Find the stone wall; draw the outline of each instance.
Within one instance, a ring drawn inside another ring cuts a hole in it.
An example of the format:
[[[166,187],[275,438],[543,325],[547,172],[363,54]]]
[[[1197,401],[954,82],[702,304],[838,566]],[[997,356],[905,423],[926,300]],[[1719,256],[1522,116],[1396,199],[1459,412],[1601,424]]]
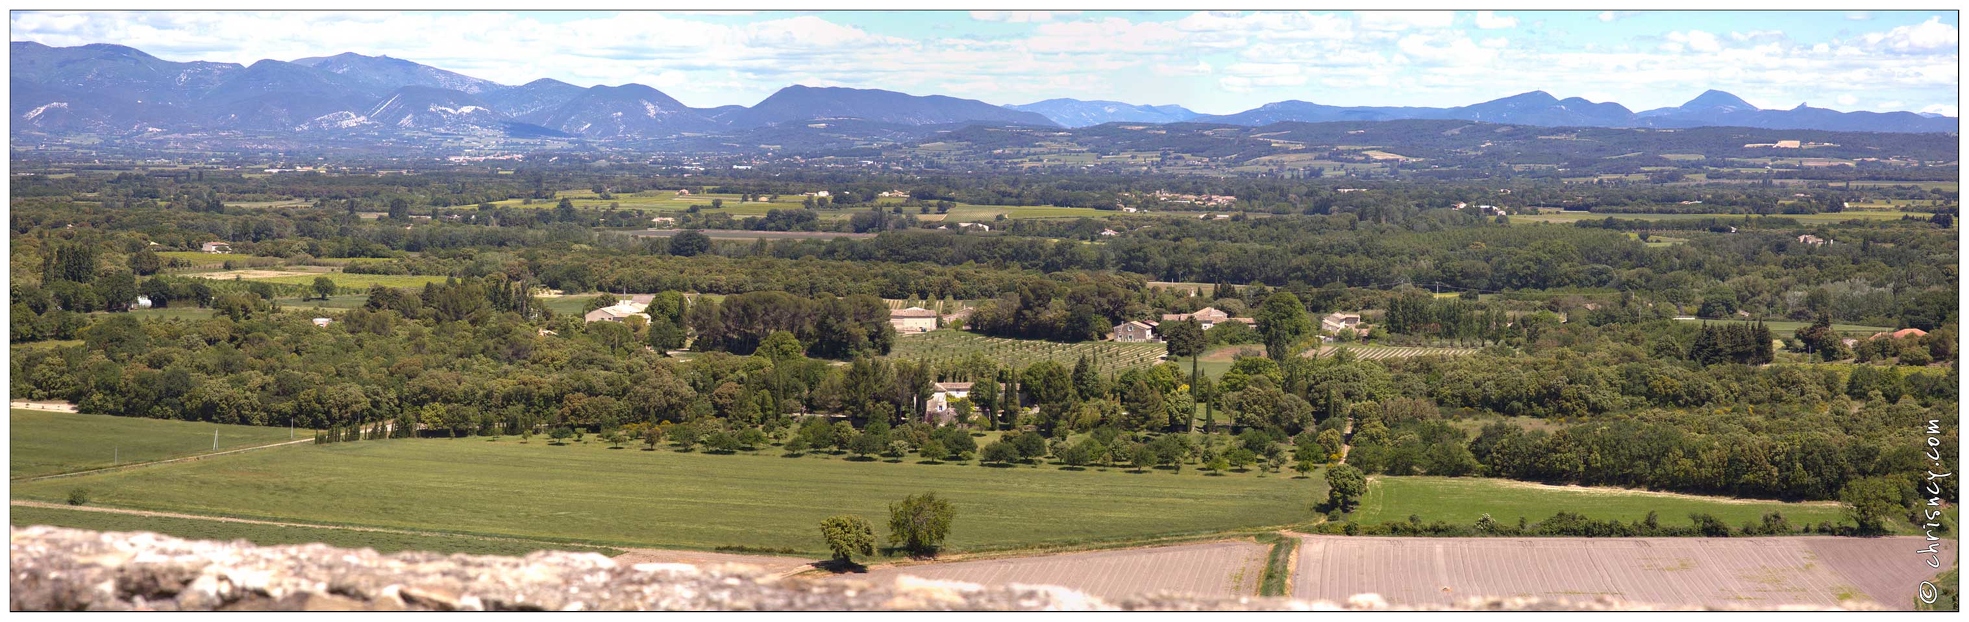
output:
[[[1112,601],[1057,587],[987,587],[904,577],[882,583],[846,577],[774,578],[750,566],[626,565],[593,553],[538,552],[521,558],[405,552],[385,555],[318,544],[262,547],[243,542],[190,541],[148,533],[105,533],[38,526],[12,529],[10,582],[12,610],[1139,610],[1323,610],[1392,608],[1371,594],[1340,603],[1251,598],[1231,599],[1163,595]],[[1573,603],[1518,599],[1476,599],[1459,608],[1502,610],[1603,610],[1648,608],[1611,599]]]

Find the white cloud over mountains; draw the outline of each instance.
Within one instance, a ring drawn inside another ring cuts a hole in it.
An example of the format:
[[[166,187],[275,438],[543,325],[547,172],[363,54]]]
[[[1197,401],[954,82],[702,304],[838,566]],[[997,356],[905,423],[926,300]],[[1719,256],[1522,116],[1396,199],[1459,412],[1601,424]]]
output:
[[[1212,112],[1231,112],[1282,98],[1339,104],[1458,105],[1541,88],[1562,97],[1593,92],[1638,108],[1677,104],[1705,88],[1720,88],[1759,102],[1901,102],[1922,110],[1955,110],[1958,28],[1937,18],[1890,27],[1876,13],[1864,22],[1829,13],[1824,18],[1851,32],[1802,40],[1796,32],[1706,23],[1700,13],[1649,33],[1623,12],[1542,14],[1527,26],[1519,17],[1491,12],[1200,12],[1173,16],[1114,12],[978,12],[927,28],[886,27],[864,13],[758,14],[748,20],[653,12],[586,14],[553,19],[530,13],[232,12],[12,13],[13,38],[60,46],[107,42],[129,45],[171,60],[210,60],[246,63],[348,52],[397,57],[512,85],[547,76],[581,85],[638,82],[655,86],[692,105],[750,104],[786,84],[836,85],[971,97],[1002,104],[1071,97],[1182,103]],[[1560,22],[1628,32],[1624,36],[1569,38],[1552,27]]]

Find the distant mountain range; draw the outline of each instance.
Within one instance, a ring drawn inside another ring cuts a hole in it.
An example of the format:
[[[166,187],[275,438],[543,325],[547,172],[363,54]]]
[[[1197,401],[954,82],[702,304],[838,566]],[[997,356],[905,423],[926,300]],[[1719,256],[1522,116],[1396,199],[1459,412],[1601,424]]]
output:
[[[1802,105],[1789,110],[1761,110],[1730,94],[1711,90],[1679,107],[1634,112],[1617,103],[1555,98],[1541,90],[1462,107],[1343,107],[1288,100],[1229,115],[1201,115],[1180,106],[1056,99],[1009,107],[938,95],[919,96],[883,90],[789,86],[753,106],[690,107],[654,88],[638,84],[580,87],[546,78],[514,87],[400,59],[349,53],[291,61],[263,60],[246,67],[235,63],[165,61],[125,45],[97,44],[63,48],[15,41],[11,45],[10,109],[15,134],[131,136],[204,132],[243,131],[333,136],[398,135],[409,133],[478,133],[525,137],[576,137],[600,140],[643,139],[830,126],[888,132],[901,127],[984,125],[1080,128],[1110,123],[1209,123],[1257,127],[1282,122],[1373,121],[1435,119],[1545,126],[1674,128],[1708,126],[1877,132],[1945,133],[1957,131],[1957,118],[1909,113],[1841,112]]]
[[[1092,126],[1113,122],[1148,123],[1171,123],[1188,121],[1203,116],[1178,105],[1147,106],[1111,101],[1089,101],[1061,98],[1041,101],[1030,104],[1004,106],[1009,109],[1036,113],[1061,126],[1072,128]]]

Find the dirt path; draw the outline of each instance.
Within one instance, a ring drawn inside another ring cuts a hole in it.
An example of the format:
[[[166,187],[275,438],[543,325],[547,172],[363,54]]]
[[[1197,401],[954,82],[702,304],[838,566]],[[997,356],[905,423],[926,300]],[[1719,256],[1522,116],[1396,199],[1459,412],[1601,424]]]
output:
[[[133,463],[95,469],[10,480],[11,482],[22,483],[79,476],[128,469],[191,461],[207,458],[263,449],[299,444],[312,443],[314,439],[310,438],[263,445],[247,447],[161,460]]]
[[[10,401],[10,408],[16,409],[35,410],[74,413],[78,412],[76,406],[67,402],[53,401]]]
[[[1354,426],[1354,420],[1350,415],[1343,433],[1344,440],[1341,454],[1341,463],[1345,463],[1345,460],[1351,450],[1351,442]]]

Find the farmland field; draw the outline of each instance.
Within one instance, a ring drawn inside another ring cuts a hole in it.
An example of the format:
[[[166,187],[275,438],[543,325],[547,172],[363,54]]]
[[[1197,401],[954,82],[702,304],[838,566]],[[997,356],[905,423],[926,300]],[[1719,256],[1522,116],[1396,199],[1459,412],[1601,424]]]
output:
[[[1502,523],[1515,523],[1519,516],[1536,523],[1562,511],[1578,513],[1600,520],[1640,521],[1651,511],[1657,512],[1663,525],[1687,525],[1690,513],[1709,513],[1733,526],[1756,521],[1766,512],[1779,511],[1792,525],[1845,522],[1843,511],[1836,502],[1793,503],[1660,493],[1607,487],[1550,486],[1510,480],[1483,478],[1405,477],[1372,476],[1354,519],[1367,524],[1407,520],[1412,514],[1425,523],[1439,521],[1462,525],[1474,524],[1485,513]]]
[[[975,583],[990,586],[1002,586],[1015,583],[1064,586],[1110,600],[1164,591],[1219,597],[1256,596],[1269,546],[1245,540],[1039,556],[892,567],[869,572],[869,578],[880,580],[906,575],[929,579]]]
[[[947,328],[916,335],[900,336],[890,356],[897,359],[931,361],[943,366],[953,363],[975,352],[1002,365],[1028,366],[1041,360],[1050,360],[1072,367],[1082,355],[1090,356],[1100,373],[1119,372],[1125,369],[1156,364],[1167,348],[1161,343],[1082,342],[1074,343],[998,338]]]
[[[1797,329],[1810,326],[1812,322],[1784,320],[1765,320],[1764,324],[1772,331],[1774,337],[1782,339],[1789,339]],[[1833,331],[1843,333],[1855,333],[1867,335],[1882,332],[1891,332],[1894,328],[1886,327],[1836,323],[1831,325]],[[1678,318],[1682,321],[1718,323],[1754,323],[1754,320],[1727,319],[1700,319],[1690,318],[1686,319]]]
[[[124,464],[172,458],[211,452],[216,430],[221,450],[291,441],[289,429],[283,427],[244,426],[31,410],[11,409],[9,423],[10,479],[109,467],[119,460]],[[295,433],[298,438],[311,438],[312,431],[300,430]]]
[[[173,259],[184,261],[194,266],[219,266],[230,260],[239,258],[239,256],[228,254],[216,254],[197,251],[165,251],[156,254],[168,260]]]
[[[1447,605],[1475,596],[1515,596],[1586,601],[1605,595],[1632,602],[1681,607],[1710,607],[1803,605],[1831,608],[1846,600],[1871,601],[1892,609],[1912,609],[1916,585],[1936,572],[1907,553],[1927,545],[1918,538],[1771,537],[1767,538],[1412,538],[1304,536],[1292,595],[1297,599],[1344,601],[1355,594],[1376,593],[1392,604]],[[1945,541],[1943,559],[1955,560],[1954,541]]]
[[[955,552],[1080,544],[1207,533],[1308,522],[1320,481],[1280,477],[1209,477],[1196,472],[991,468],[961,464],[872,463],[823,458],[611,450],[596,442],[555,446],[504,439],[413,439],[291,446],[178,464],[13,485],[14,499],[61,503],[72,488],[87,487],[96,506],[331,525],[350,525],[580,543],[615,547],[708,549],[730,545],[821,555],[824,550],[814,528],[823,517],[853,512],[881,524],[889,504],[910,494],[934,491],[954,502],[958,515],[946,547]]]
[[[1352,344],[1329,344],[1317,349],[1317,356],[1323,358],[1335,355],[1341,349],[1347,349],[1359,360],[1375,360],[1429,356],[1457,356],[1471,354],[1478,350],[1471,348],[1411,347]]]

